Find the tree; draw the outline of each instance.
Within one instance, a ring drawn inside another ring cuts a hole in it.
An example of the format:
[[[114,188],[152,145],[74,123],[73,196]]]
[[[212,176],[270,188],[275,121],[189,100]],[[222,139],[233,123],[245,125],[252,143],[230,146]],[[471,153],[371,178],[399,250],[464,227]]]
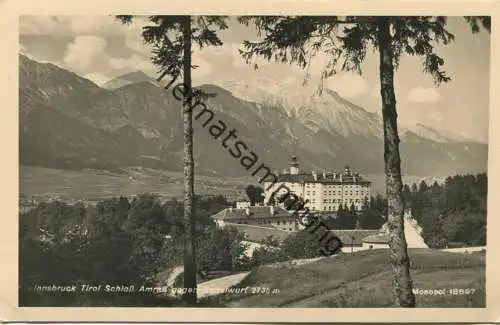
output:
[[[451,80],[441,68],[445,61],[434,52],[433,43],[449,44],[455,38],[446,28],[446,17],[404,16],[349,16],[345,17],[333,16],[305,16],[293,17],[271,16],[247,16],[238,18],[244,24],[254,23],[261,38],[258,42],[244,41],[245,50],[240,52],[248,64],[255,55],[279,62],[295,63],[302,68],[308,68],[310,59],[320,52],[325,53],[330,59],[322,74],[322,80],[333,76],[338,70],[355,72],[361,74],[361,64],[370,48],[377,50],[379,55],[379,66],[380,90],[382,101],[382,115],[384,135],[384,155],[386,183],[386,191],[388,202],[388,219],[390,258],[393,271],[394,304],[403,307],[415,307],[415,298],[412,291],[412,282],[409,271],[410,265],[404,233],[404,204],[402,194],[401,165],[397,124],[396,98],[394,88],[394,73],[403,54],[422,56],[424,72],[431,74],[436,84]],[[489,17],[466,17],[474,33],[479,32],[480,24],[489,31],[490,22]],[[318,90],[322,91],[322,82]]]
[[[187,305],[195,305],[197,300],[196,291],[196,241],[195,234],[196,230],[194,204],[194,169],[193,148],[192,101],[200,98],[204,94],[200,91],[193,91],[192,86],[191,69],[196,67],[192,65],[191,59],[192,51],[192,42],[197,43],[200,48],[207,46],[219,46],[223,44],[213,28],[222,30],[227,28],[225,21],[226,17],[220,16],[146,16],[150,24],[143,27],[142,35],[144,42],[153,46],[151,61],[160,68],[161,78],[168,74],[174,78],[168,85],[169,87],[182,73],[185,98],[183,102],[184,157],[183,163],[184,181],[184,219],[187,231],[184,238],[184,287],[191,289],[183,296]],[[116,16],[125,24],[132,22],[133,16],[129,15]]]
[[[230,227],[224,228],[213,227],[205,230],[202,236],[198,239],[200,242],[198,253],[198,262],[201,270],[221,270],[232,271],[238,269],[239,266],[244,255],[245,247],[242,242],[244,239],[244,234],[240,232],[235,228]]]
[[[165,213],[157,198],[153,195],[148,195],[144,194],[139,196],[137,200],[131,204],[129,215],[125,225],[126,231],[133,238],[134,242],[131,259],[132,263],[139,265],[148,278],[153,278],[159,270],[159,258],[161,250],[165,241],[165,237],[169,230],[169,226],[165,217]]]
[[[411,192],[410,187],[408,184],[404,184],[402,192],[403,199],[405,208],[410,208],[411,206]]]
[[[264,195],[264,191],[262,188],[258,186],[248,185],[245,191],[252,205],[263,202],[264,198],[263,193]]]

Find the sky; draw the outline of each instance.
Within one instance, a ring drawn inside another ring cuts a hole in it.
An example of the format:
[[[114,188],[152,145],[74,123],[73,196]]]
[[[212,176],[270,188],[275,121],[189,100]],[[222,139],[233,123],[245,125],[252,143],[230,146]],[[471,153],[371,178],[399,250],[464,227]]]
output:
[[[444,68],[452,78],[452,82],[436,87],[431,77],[422,72],[421,58],[404,56],[395,75],[395,87],[399,120],[407,124],[421,123],[434,128],[457,134],[486,143],[488,139],[489,83],[490,75],[490,35],[485,32],[473,35],[462,17],[449,17],[447,28],[455,37],[455,41],[447,46],[436,45],[435,50],[445,61]],[[130,26],[123,26],[112,17],[103,15],[85,16],[69,16],[21,16],[19,21],[20,33],[20,50],[40,61],[53,63],[89,79],[100,85],[116,76],[133,71],[141,70],[153,76],[157,76],[157,68],[150,63],[150,48],[143,44],[140,31],[145,22],[139,18]],[[192,72],[194,85],[209,83],[220,83],[229,80],[237,80],[254,84],[263,80],[284,87],[290,91],[299,91],[306,72],[295,66],[257,60],[258,70],[244,62],[238,52],[243,40],[258,40],[257,34],[253,26],[245,27],[232,18],[228,21],[229,29],[218,33],[224,45],[219,47],[193,48],[193,64],[200,66]],[[363,64],[361,76],[348,73],[338,74],[326,81],[326,87],[336,91],[343,97],[369,111],[379,113],[381,108],[378,68],[378,53],[369,52]],[[311,61],[309,86],[319,84],[319,76],[328,57],[320,55]]]

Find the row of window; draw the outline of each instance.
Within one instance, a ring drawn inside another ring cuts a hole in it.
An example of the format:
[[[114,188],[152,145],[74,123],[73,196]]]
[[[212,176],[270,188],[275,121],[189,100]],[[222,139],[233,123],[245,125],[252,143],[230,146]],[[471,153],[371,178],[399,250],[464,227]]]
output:
[[[336,206],[326,206],[324,210],[331,211],[337,211],[338,209],[338,207]],[[360,210],[360,207],[359,206],[355,206],[356,209],[359,210]]]
[[[345,190],[344,195],[367,195],[369,194],[368,191],[361,191],[363,192],[355,191],[356,192],[350,191],[346,191]],[[337,194],[335,191],[325,191],[324,194],[327,195],[342,195],[342,193],[340,190]],[[306,196],[310,196],[312,192],[308,191],[306,192]],[[315,196],[317,192],[313,191],[311,196]]]
[[[323,187],[327,189],[336,189],[345,188],[354,189],[362,187],[366,187],[365,188],[368,186],[354,185],[324,185],[319,183],[313,184],[306,183],[305,186],[306,188]],[[292,185],[289,187],[293,187],[293,185]]]
[[[279,229],[284,230],[287,231],[285,230],[293,231],[293,228],[288,228],[288,229],[285,227],[280,228]],[[239,221],[241,222],[237,222],[237,224],[248,224],[247,221],[242,221],[244,222]],[[271,224],[270,220],[268,223],[269,224]],[[260,222],[259,224],[261,224]],[[279,222],[278,223],[279,225]]]
[[[283,221],[277,220],[276,223],[277,225],[283,225],[290,224],[294,224],[294,221],[292,220],[281,220]],[[256,222],[260,225],[264,224],[271,225],[275,223],[276,222],[274,222],[270,220],[259,220]],[[239,221],[236,223],[241,224],[248,224],[248,222],[246,221]]]
[[[341,203],[342,201],[342,200],[332,199],[325,199],[324,198],[323,203]],[[356,200],[351,199],[349,200],[343,200],[344,204],[345,203],[361,203],[361,200],[359,199],[354,199]]]

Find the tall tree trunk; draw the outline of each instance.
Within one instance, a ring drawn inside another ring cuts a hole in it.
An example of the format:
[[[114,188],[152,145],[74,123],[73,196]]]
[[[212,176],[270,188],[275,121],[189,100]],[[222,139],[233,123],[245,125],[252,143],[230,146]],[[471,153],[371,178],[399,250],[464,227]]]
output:
[[[195,222],[194,199],[194,172],[193,149],[193,139],[192,110],[189,106],[190,100],[185,100],[183,107],[184,154],[183,168],[184,180],[184,216],[186,228],[184,236],[184,287],[187,291],[183,297],[184,301],[187,305],[194,306],[197,300],[196,265],[195,242]],[[191,68],[191,17],[186,15],[183,26],[184,47],[183,74],[183,81],[188,89],[187,99],[191,98],[192,91]]]
[[[389,19],[388,17],[381,17],[378,24],[378,30],[380,61],[380,74],[384,139],[384,153],[386,184],[386,191],[388,203],[388,220],[390,259],[393,271],[393,287],[395,298],[395,305],[402,307],[415,307],[415,299],[412,289],[412,281],[410,275],[410,262],[407,250],[407,245],[404,233],[404,207],[402,193],[401,164],[399,149],[399,139],[397,127],[397,120],[396,101],[394,89],[394,71]]]

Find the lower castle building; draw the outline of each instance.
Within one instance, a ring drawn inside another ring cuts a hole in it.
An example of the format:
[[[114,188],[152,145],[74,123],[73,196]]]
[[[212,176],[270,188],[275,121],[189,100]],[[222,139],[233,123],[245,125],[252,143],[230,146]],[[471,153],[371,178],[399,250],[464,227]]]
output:
[[[281,188],[275,195],[275,199],[287,193],[287,189],[305,201],[310,201],[304,206],[313,211],[337,211],[341,205],[350,208],[353,204],[356,210],[362,210],[364,206],[370,202],[371,192],[371,182],[365,179],[357,173],[353,173],[347,165],[343,172],[326,172],[319,173],[315,171],[309,172],[300,172],[296,156],[293,156],[289,167],[278,175],[278,182],[274,184],[270,182],[264,182],[265,196],[264,204],[268,204],[276,189]]]
[[[243,208],[235,208],[229,207],[212,216],[212,218],[219,227],[224,227],[228,225],[243,225],[254,226],[264,228],[271,228],[286,231],[298,231],[299,229],[296,218],[293,214],[278,206],[250,206]]]

